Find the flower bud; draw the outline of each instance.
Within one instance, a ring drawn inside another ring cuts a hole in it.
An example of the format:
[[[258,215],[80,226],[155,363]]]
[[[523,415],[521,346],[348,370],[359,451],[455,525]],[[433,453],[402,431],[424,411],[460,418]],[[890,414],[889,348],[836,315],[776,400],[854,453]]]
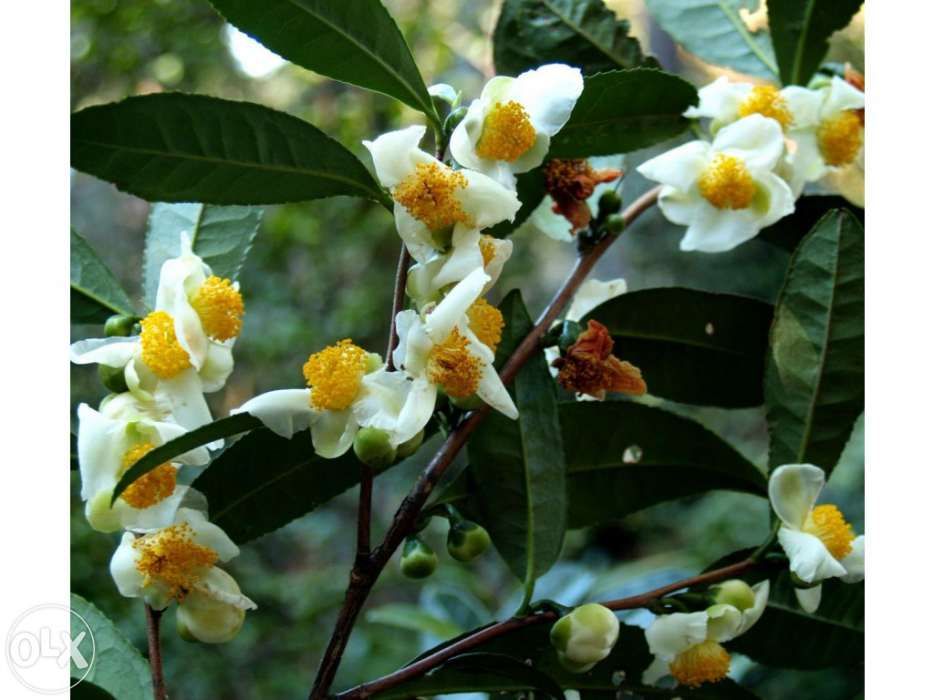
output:
[[[123,337],[131,335],[134,323],[136,322],[136,318],[129,316],[118,314],[109,317],[105,323],[104,330],[106,337],[123,336]]]
[[[128,391],[128,387],[126,382],[124,368],[122,367],[112,367],[100,364],[98,367],[98,375],[101,382],[109,391],[118,394]]]
[[[624,230],[626,225],[624,217],[617,213],[608,216],[606,226],[608,231],[614,234],[619,234]]]
[[[245,617],[245,608],[229,601],[242,596],[239,587],[234,579],[224,571],[214,568],[211,573],[212,592],[208,593],[197,590],[190,591],[178,607],[176,614],[176,626],[179,634],[185,641],[197,641],[205,643],[222,643],[232,640],[242,627]]]
[[[353,449],[359,460],[365,464],[375,469],[385,468],[393,463],[396,457],[396,448],[392,446],[389,434],[385,431],[377,428],[367,427],[358,431],[353,443]]]
[[[397,446],[397,458],[402,459],[407,457],[415,453],[421,445],[424,439],[424,429],[421,429],[415,436]]]
[[[753,607],[755,603],[755,593],[751,587],[743,581],[738,579],[731,579],[720,583],[712,587],[710,591],[714,594],[713,601],[716,604],[723,604],[730,605],[742,612]]]
[[[439,83],[429,87],[428,91],[434,105],[439,115],[443,117],[451,110],[457,107],[460,102],[460,93],[454,89],[451,85],[444,83]]]
[[[467,114],[467,108],[462,106],[452,111],[445,120],[444,125],[444,129],[446,133],[452,133]]]
[[[483,527],[476,523],[468,520],[461,520],[451,523],[447,539],[447,549],[450,555],[455,559],[462,562],[469,562],[483,553],[489,546],[491,542],[489,534]]]
[[[614,190],[606,190],[600,197],[598,201],[598,216],[602,218],[612,214],[617,213],[620,209],[622,204],[622,200],[619,194]]]
[[[619,622],[614,613],[604,606],[594,603],[580,606],[567,615],[558,620],[552,628],[550,634],[552,646],[556,649],[559,661],[565,669],[573,673],[583,673],[591,669],[610,654],[618,638],[619,630]]]
[[[401,571],[407,578],[420,579],[428,577],[435,571],[438,561],[437,556],[432,549],[417,537],[410,537],[405,540],[400,566]]]

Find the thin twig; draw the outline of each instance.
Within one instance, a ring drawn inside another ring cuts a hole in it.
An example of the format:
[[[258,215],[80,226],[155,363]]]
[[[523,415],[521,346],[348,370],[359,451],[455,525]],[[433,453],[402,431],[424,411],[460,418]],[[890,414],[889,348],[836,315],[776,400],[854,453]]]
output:
[[[370,539],[371,523],[373,476],[373,471],[367,464],[360,463],[361,475],[358,515],[356,566],[365,565],[365,560],[370,556]]]
[[[367,570],[362,571],[355,565],[345,598],[313,686],[309,695],[310,700],[321,700],[326,697],[357,617],[379,575],[405,537],[411,530],[432,490],[472,433],[490,411],[490,406],[484,405],[471,413],[451,432],[400,505],[381,544],[374,549],[367,561]],[[565,282],[539,317],[534,327],[518,346],[501,371],[500,376],[504,384],[508,384],[532,355],[539,350],[540,340],[557,318],[599,259],[618,236],[608,234],[579,258]],[[631,204],[622,214],[626,227],[657,201],[659,188],[653,188]]]
[[[396,272],[389,335],[385,360],[389,370],[395,369],[392,357],[398,338],[396,326],[396,317],[403,307],[408,268],[411,261],[406,245],[402,243]]]
[[[160,622],[163,611],[158,611],[145,604],[149,658],[153,687],[154,700],[166,700],[167,697],[164,680],[160,641]]]

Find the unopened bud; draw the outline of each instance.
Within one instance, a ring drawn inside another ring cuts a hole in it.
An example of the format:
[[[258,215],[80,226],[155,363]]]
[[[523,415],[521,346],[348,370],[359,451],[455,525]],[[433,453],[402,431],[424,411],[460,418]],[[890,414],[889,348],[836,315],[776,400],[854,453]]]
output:
[[[437,556],[432,549],[417,537],[409,537],[404,544],[400,567],[402,574],[409,578],[420,579],[428,577],[435,571],[438,561]]]
[[[460,101],[460,93],[454,89],[451,85],[444,83],[439,83],[429,87],[428,91],[434,105],[440,116],[444,117],[451,110],[457,107]]]
[[[104,327],[105,337],[123,336],[122,337],[131,335],[134,323],[136,322],[136,318],[129,316],[119,314],[109,317],[105,323]]]
[[[122,367],[112,367],[104,365],[98,365],[98,375],[101,382],[109,391],[118,394],[128,391],[128,387],[126,382],[124,368]]]
[[[424,439],[424,429],[423,429],[410,439],[397,446],[397,458],[402,459],[412,455],[416,452],[421,445]]]
[[[606,225],[608,231],[614,234],[619,234],[625,229],[626,223],[624,217],[617,213],[608,215]]]
[[[744,581],[737,579],[731,579],[715,585],[710,589],[713,594],[713,603],[718,604],[731,605],[740,611],[744,611],[753,607],[755,603],[755,593],[751,587]]]
[[[179,635],[185,640],[213,644],[228,642],[236,636],[242,627],[245,617],[245,610],[243,606],[231,601],[242,597],[239,587],[232,577],[219,569],[213,569],[211,575],[211,583],[215,590],[214,596],[198,590],[190,591],[176,611],[176,625]]]
[[[599,197],[598,204],[598,214],[601,218],[618,212],[622,205],[622,200],[619,194],[614,190],[607,190]]]
[[[375,469],[385,468],[393,463],[396,457],[396,448],[391,444],[389,434],[385,431],[377,428],[367,427],[358,431],[353,443],[353,449],[359,460],[365,464]]]
[[[588,671],[610,654],[618,638],[619,630],[619,622],[614,613],[604,606],[594,603],[580,606],[567,615],[558,620],[552,628],[550,634],[552,646],[556,649],[559,661],[565,669],[573,673],[583,673]]]
[[[465,117],[467,113],[467,108],[462,106],[452,111],[445,120],[444,125],[444,131],[447,133],[452,133],[453,131]]]
[[[461,520],[451,523],[447,539],[447,549],[450,555],[455,559],[462,562],[469,562],[483,553],[489,546],[491,542],[490,537],[486,529],[474,522],[467,520]]]

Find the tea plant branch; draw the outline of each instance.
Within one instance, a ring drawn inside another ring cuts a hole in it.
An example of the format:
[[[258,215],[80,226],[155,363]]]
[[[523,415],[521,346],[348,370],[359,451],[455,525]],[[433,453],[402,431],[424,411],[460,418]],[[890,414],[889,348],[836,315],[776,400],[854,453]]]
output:
[[[144,603],[147,631],[149,661],[152,679],[154,700],[167,700],[163,671],[160,641],[160,622],[163,611],[154,610],[150,605]]]
[[[396,324],[396,317],[403,307],[408,268],[411,261],[411,257],[405,245],[402,243],[396,273],[389,336],[387,345],[386,358],[387,369],[392,370],[394,366],[392,355],[398,340]]]
[[[327,696],[357,617],[378,577],[399,545],[412,530],[424,504],[441,477],[473,432],[492,409],[485,405],[468,414],[448,436],[398,508],[381,544],[374,549],[367,558],[359,559],[352,568],[350,582],[334,628],[309,696],[309,700],[321,700]],[[518,346],[499,373],[504,384],[511,382],[524,364],[539,348],[541,339],[566,306],[594,266],[619,235],[609,233],[581,254],[564,283],[537,320],[534,327]],[[640,196],[621,214],[626,228],[656,202],[660,188],[656,187]]]
[[[523,628],[557,620],[560,614],[553,610],[543,611],[516,617],[484,627],[465,637],[390,674],[348,690],[337,695],[338,700],[362,700],[375,694],[395,687],[406,681],[420,676],[436,668],[448,660],[485,644],[492,640]],[[717,582],[740,575],[757,565],[756,561],[751,558],[689,578],[634,596],[599,603],[612,610],[625,610],[643,608],[669,594],[683,589]]]

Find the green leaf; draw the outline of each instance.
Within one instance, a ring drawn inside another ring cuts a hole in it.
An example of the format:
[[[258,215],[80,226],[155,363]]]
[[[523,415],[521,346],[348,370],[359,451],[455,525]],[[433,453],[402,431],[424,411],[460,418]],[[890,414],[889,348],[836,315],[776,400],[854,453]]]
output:
[[[312,125],[290,115],[255,104],[180,93],[165,93],[133,97],[114,103],[90,107],[73,114],[71,124],[72,167],[113,183],[119,188],[150,201],[244,204],[281,203],[341,195],[359,196],[389,205],[386,194],[355,155]]]
[[[762,0],[645,0],[652,15],[662,28],[687,50],[708,63],[727,67],[753,76],[774,80],[778,72],[768,33],[762,29],[754,34],[749,31],[743,21],[740,10],[756,11]]]
[[[446,638],[456,636],[464,631],[453,622],[428,613],[418,605],[403,603],[391,603],[379,607],[367,613],[366,618],[368,622],[387,625],[392,627],[424,633],[437,637]]]
[[[543,353],[535,353],[520,371],[515,380],[515,401],[520,414],[518,420],[512,420],[496,412],[491,413],[476,431],[467,448],[481,521],[488,530],[497,549],[512,571],[530,591],[535,579],[547,571],[557,559],[564,539],[566,510],[565,491],[565,464],[558,417],[554,382],[549,373]],[[508,355],[509,349],[531,330],[532,324],[518,291],[513,290],[500,305],[508,331],[501,343],[500,356]]]
[[[651,395],[685,403],[735,408],[759,405],[763,401],[762,387],[763,367],[769,326],[772,319],[772,307],[764,302],[745,297],[678,288],[656,288],[627,293],[606,302],[590,312],[584,320],[594,319],[606,325],[615,340],[614,354],[640,368]]]
[[[831,579],[822,583],[822,603],[815,613],[806,613],[799,607],[788,574],[783,572],[772,584],[769,601],[762,618],[745,634],[728,644],[730,648],[742,653],[763,664],[784,668],[817,669],[835,666],[860,664],[864,658],[864,584],[846,584],[837,579]]]
[[[90,671],[80,685],[92,684],[121,700],[152,700],[153,694],[149,664],[138,651],[100,610],[84,598],[72,593],[70,605],[73,612],[77,614],[87,623],[94,641],[94,657]],[[86,629],[72,615],[72,632],[75,637]],[[85,652],[85,644],[80,649]],[[88,654],[84,654],[89,662]],[[72,674],[76,673],[73,667]]]
[[[837,462],[857,417],[862,413],[864,405],[864,236],[862,227],[850,213],[836,210],[826,214],[802,241],[792,258],[787,277],[776,306],[775,322],[771,330],[764,384],[770,435],[770,468],[790,463],[814,463],[829,473]]]
[[[137,315],[129,298],[115,277],[82,236],[72,229],[70,235],[71,299],[71,323],[102,323],[115,314],[130,316]]]
[[[332,78],[391,96],[424,113],[435,123],[439,122],[436,111],[414,60],[397,25],[379,0],[278,0],[210,0],[228,21],[289,61]]]
[[[834,0],[830,2],[815,0],[768,0],[768,16],[772,42],[782,81],[785,85],[805,85],[820,66],[829,48],[829,38],[834,32],[847,26],[853,16],[863,4],[863,0]]]
[[[657,503],[717,489],[733,490],[766,496],[766,480],[763,474],[730,445],[698,423],[660,409],[622,401],[602,402],[573,402],[560,404],[561,427],[567,460],[568,526],[577,528],[615,520]]]
[[[827,212],[833,209],[845,209],[851,212],[862,224],[864,220],[864,210],[840,196],[834,195],[811,195],[800,197],[795,203],[795,211],[762,230],[757,236],[757,240],[762,240],[788,251],[793,252],[804,237]]]
[[[506,0],[503,4],[493,35],[494,60],[497,74],[516,75],[544,64],[557,62],[579,67],[585,75],[621,68],[631,68],[645,64],[647,60],[643,55],[638,40],[629,36],[630,24],[625,20],[617,20],[615,14],[600,0]],[[655,59],[648,59],[653,64]]]
[[[672,74],[649,68],[636,68],[627,70],[617,70],[585,77],[583,91],[566,125],[552,140],[549,158],[581,158],[600,155],[609,155],[634,151],[673,138],[689,127],[689,121],[682,116],[683,112],[698,101],[696,89],[688,82]]]
[[[121,477],[114,489],[111,504],[115,501],[129,485],[148,472],[184,453],[215,441],[261,427],[262,423],[257,418],[245,413],[240,413],[229,416],[200,427],[165,443],[147,453],[129,468]]]
[[[490,228],[484,232],[498,238],[504,238],[512,233],[525,222],[538,206],[546,195],[544,171],[539,167],[525,173],[519,174],[516,179],[516,194],[522,204],[512,221],[503,221]]]
[[[236,280],[238,276],[258,230],[263,211],[259,208],[239,206],[218,206],[195,203],[155,203],[150,210],[143,264],[143,285],[145,298],[152,304],[155,299],[162,264],[169,258],[177,257],[180,253],[180,235],[185,231],[191,239],[193,252],[202,258],[217,277]]]

